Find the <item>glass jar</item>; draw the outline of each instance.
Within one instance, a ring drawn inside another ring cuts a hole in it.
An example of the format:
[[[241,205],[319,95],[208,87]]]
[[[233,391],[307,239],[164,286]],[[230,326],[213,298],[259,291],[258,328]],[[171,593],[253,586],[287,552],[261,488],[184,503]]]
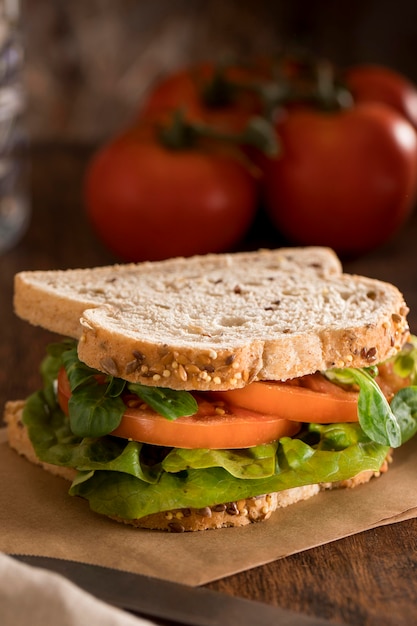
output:
[[[27,189],[27,148],[23,120],[25,108],[25,101],[22,74],[23,70],[23,48],[19,28],[19,0],[0,0],[0,254],[16,243],[26,230],[29,220],[30,210]]]

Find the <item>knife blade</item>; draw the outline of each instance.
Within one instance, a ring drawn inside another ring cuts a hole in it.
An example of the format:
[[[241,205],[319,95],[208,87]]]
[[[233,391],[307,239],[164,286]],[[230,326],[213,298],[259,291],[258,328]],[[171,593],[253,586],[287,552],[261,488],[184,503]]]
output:
[[[201,587],[194,587],[148,576],[85,563],[49,557],[12,554],[14,558],[29,565],[50,570],[63,576],[94,596],[112,605],[143,617],[162,619],[188,626],[237,626],[272,626],[331,626],[331,622],[324,619],[294,612],[264,603],[236,597]]]

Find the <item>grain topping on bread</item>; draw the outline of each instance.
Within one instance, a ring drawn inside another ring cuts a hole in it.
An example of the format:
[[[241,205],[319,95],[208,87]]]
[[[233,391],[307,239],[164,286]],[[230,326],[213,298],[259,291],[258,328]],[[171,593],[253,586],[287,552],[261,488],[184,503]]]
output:
[[[341,273],[337,264],[327,250],[305,248],[288,251],[270,251],[178,259],[166,262],[62,272],[34,272],[17,275],[15,305],[18,315],[54,331],[80,338],[79,356],[87,365],[118,377],[152,386],[191,390],[215,390],[239,388],[255,380],[284,380],[335,367],[361,367],[387,359],[402,347],[408,332],[406,317],[408,310],[401,294],[394,286],[376,280]]]

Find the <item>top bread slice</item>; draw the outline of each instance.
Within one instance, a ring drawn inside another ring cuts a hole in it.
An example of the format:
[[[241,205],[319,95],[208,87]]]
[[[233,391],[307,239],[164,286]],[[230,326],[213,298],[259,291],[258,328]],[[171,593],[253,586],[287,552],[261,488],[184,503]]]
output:
[[[220,280],[224,272],[231,274],[238,271],[240,280],[242,275],[256,277],[258,271],[304,273],[325,277],[342,273],[342,266],[337,256],[331,249],[323,247],[287,248],[230,254],[215,254],[185,258],[181,257],[153,263],[125,264],[83,269],[44,271],[22,271],[15,276],[14,291],[14,308],[17,315],[33,324],[68,337],[79,338],[82,330],[80,319],[85,310],[106,304],[123,307],[130,298],[137,300],[146,284],[146,289],[156,290],[165,283],[175,282],[178,290],[180,285],[206,275],[211,282]],[[187,298],[187,287],[181,296]]]
[[[161,262],[110,266],[92,269],[22,272],[15,277],[15,311],[20,317],[54,332],[80,339],[78,346],[80,359],[92,367],[124,379],[149,385],[192,390],[216,390],[238,388],[254,380],[285,380],[333,367],[360,367],[384,360],[400,349],[408,335],[407,308],[402,295],[395,286],[376,280],[342,273],[340,262],[331,250],[324,248],[289,248],[283,249],[173,259]]]

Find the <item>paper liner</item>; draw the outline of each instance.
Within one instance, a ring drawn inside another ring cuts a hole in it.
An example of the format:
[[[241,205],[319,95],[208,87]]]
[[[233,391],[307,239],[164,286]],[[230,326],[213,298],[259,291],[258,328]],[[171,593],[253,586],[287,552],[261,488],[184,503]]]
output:
[[[69,482],[51,475],[30,463],[8,447],[4,429],[0,434],[0,551],[9,554],[25,554],[56,557],[121,569],[196,586],[240,572],[295,553],[382,525],[397,522],[417,516],[417,437],[394,452],[394,460],[387,473],[369,483],[355,488],[323,492],[308,500],[277,511],[268,521],[243,527],[178,534],[142,530],[115,522],[92,512],[86,500],[68,496]]]

